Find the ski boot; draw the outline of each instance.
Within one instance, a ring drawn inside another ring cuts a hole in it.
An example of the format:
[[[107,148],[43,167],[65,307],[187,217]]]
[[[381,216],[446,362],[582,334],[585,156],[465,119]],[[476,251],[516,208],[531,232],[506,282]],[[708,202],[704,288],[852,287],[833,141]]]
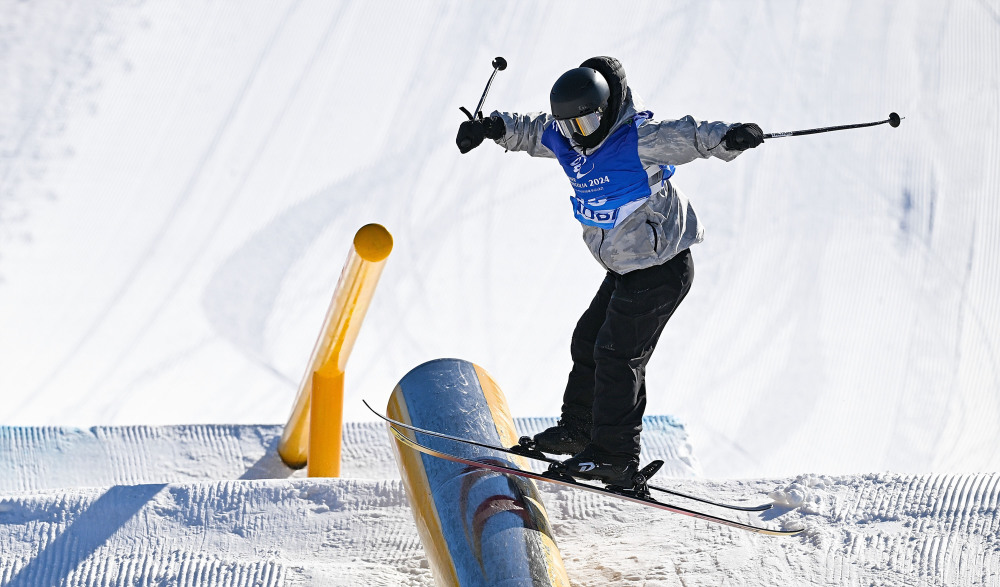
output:
[[[632,497],[647,499],[651,497],[647,481],[661,468],[664,463],[662,460],[654,460],[638,471],[631,479],[631,486],[627,486],[608,485],[607,489],[616,493]]]
[[[532,438],[526,436],[521,438],[518,445],[511,449],[517,451],[536,451],[544,453],[573,455],[583,450],[590,441],[590,424],[579,419],[570,417],[564,417],[558,421],[557,425],[549,428],[537,434]],[[527,456],[533,456],[525,452],[521,452]]]
[[[650,497],[647,481],[665,464],[662,460],[654,460],[640,470],[638,466],[638,458],[628,455],[609,455],[589,445],[586,449],[579,454],[557,465],[551,465],[547,475],[556,478],[567,476],[579,479],[591,479],[603,482],[610,491],[628,496],[646,499]]]
[[[561,468],[566,473],[574,477],[600,481],[610,486],[631,488],[634,484],[633,478],[638,472],[638,458],[631,455],[623,455],[607,453],[597,448],[593,445],[588,444],[582,451],[562,463]]]

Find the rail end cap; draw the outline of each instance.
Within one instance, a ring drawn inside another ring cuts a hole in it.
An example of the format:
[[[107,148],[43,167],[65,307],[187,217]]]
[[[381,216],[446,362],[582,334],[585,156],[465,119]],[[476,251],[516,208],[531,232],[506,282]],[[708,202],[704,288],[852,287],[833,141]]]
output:
[[[363,226],[356,234],[353,242],[355,249],[360,257],[365,260],[371,262],[378,262],[387,258],[391,252],[393,245],[393,240],[391,234],[382,225],[373,223]]]

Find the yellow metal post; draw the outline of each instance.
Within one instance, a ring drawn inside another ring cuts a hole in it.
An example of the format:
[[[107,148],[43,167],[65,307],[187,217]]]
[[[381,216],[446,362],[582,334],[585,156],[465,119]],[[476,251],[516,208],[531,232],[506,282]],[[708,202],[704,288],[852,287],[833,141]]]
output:
[[[352,249],[343,270],[297,395],[296,401],[279,443],[278,452],[284,462],[291,467],[300,468],[309,463],[309,476],[335,476],[339,474],[339,462],[343,396],[343,383],[346,364],[386,260],[391,251],[393,243],[390,233],[381,225],[371,223],[359,229],[355,236]],[[311,461],[317,450],[320,455],[317,469]]]
[[[310,427],[308,445],[308,477],[340,477],[341,435],[343,417],[344,373],[336,370],[328,372],[319,371],[313,374],[312,396],[310,414],[310,421],[320,425]]]

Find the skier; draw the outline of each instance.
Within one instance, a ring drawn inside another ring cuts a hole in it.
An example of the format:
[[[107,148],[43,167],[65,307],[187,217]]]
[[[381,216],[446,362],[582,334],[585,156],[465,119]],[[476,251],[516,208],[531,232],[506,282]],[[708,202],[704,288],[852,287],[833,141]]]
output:
[[[594,57],[558,77],[550,93],[551,114],[533,113],[523,115],[494,111],[489,118],[478,118],[461,123],[456,142],[465,154],[488,138],[509,150],[557,159],[568,176],[574,192],[571,198],[576,219],[583,225],[583,240],[607,273],[595,297],[574,328],[570,346],[572,362],[558,424],[534,436],[535,447],[543,452],[574,455],[565,461],[565,471],[574,476],[599,480],[609,485],[630,488],[639,463],[641,421],[646,405],[645,368],[664,326],[689,291],[694,273],[689,247],[703,240],[703,229],[687,198],[669,182],[677,165],[712,156],[727,161],[763,142],[762,130],[755,124],[696,122],[690,115],[677,120],[657,121],[641,107],[628,86],[622,65],[612,57]]]

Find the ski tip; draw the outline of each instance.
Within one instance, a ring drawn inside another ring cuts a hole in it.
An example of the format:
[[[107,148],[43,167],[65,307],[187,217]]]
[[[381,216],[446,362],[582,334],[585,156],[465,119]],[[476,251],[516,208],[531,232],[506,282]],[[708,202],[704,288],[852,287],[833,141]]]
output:
[[[789,537],[798,535],[804,532],[806,528],[804,527],[798,527],[778,529],[773,529],[761,527],[758,527],[754,530],[758,533],[773,536],[780,536]]]
[[[769,503],[753,506],[725,505],[721,506],[731,510],[750,512],[762,512],[767,511],[773,508],[773,504]]]

